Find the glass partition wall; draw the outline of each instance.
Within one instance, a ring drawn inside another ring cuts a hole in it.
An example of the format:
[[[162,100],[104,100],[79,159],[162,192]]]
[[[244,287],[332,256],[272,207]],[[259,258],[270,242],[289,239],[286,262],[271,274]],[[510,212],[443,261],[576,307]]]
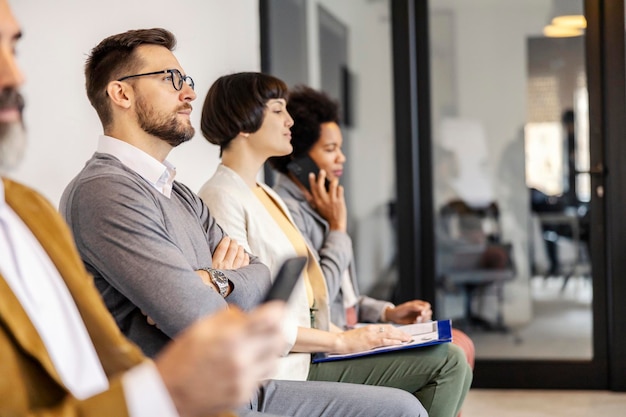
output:
[[[450,317],[474,339],[478,358],[590,360],[592,356],[592,267],[589,254],[589,151],[587,83],[585,68],[583,1],[535,1],[439,0],[429,2],[429,33],[431,86],[432,150],[438,316]],[[557,37],[550,30],[562,15],[579,15],[578,26]]]

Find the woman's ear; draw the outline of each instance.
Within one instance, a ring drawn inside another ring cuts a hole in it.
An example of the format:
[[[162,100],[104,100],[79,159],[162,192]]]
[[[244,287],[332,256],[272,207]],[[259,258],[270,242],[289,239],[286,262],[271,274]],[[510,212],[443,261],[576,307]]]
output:
[[[133,92],[132,88],[126,83],[118,81],[112,81],[107,84],[106,91],[113,105],[128,109],[132,105]]]

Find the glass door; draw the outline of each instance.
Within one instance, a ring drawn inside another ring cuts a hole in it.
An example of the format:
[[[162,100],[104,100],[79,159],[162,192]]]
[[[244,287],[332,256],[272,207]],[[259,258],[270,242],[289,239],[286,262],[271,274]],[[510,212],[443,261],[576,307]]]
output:
[[[400,277],[414,271],[414,282],[402,279],[401,287],[408,298],[415,294],[435,297],[438,317],[450,317],[456,325],[469,333],[476,345],[475,387],[528,388],[620,389],[611,377],[623,381],[613,370],[624,356],[617,328],[616,299],[625,295],[621,276],[626,267],[613,242],[625,243],[611,230],[620,223],[614,215],[626,205],[623,195],[626,173],[609,147],[622,150],[624,123],[624,15],[623,2],[543,1],[440,0],[428,2],[394,2],[394,38],[397,148],[398,171],[411,177],[405,184],[398,177],[398,190],[400,229]],[[569,36],[554,37],[547,26],[557,24],[560,15],[584,15]],[[410,107],[398,110],[399,99],[404,99]],[[607,116],[609,102],[614,110]]]
[[[590,216],[588,87],[585,66],[585,22],[582,0],[569,1],[563,9],[557,8],[562,2],[521,0],[506,2],[464,1],[430,2],[431,106],[436,264],[438,315],[451,318],[473,338],[478,359],[511,359],[590,360],[593,356],[592,333],[592,265],[589,253]],[[573,22],[559,26],[565,15]]]

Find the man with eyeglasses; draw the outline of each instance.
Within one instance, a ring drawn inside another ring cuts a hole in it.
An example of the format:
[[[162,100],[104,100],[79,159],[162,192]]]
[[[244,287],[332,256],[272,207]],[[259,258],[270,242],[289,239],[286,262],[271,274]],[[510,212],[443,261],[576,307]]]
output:
[[[104,133],[99,139],[97,151],[65,191],[61,200],[61,212],[73,230],[81,257],[121,329],[149,356],[155,356],[168,340],[201,316],[224,309],[229,301],[247,310],[259,302],[271,283],[268,269],[228,237],[209,215],[208,211],[188,188],[174,181],[176,170],[165,158],[173,148],[191,139],[195,133],[190,121],[191,103],[196,97],[191,77],[182,75],[181,67],[171,51],[175,45],[173,34],[161,29],[128,32],[107,38],[92,50],[85,67],[87,95],[102,121]],[[147,323],[148,319],[159,327]]]
[[[72,229],[82,259],[122,331],[149,356],[154,356],[174,337],[199,318],[226,309],[229,304],[235,304],[246,310],[259,303],[271,283],[268,269],[223,232],[199,197],[184,185],[174,181],[175,169],[166,159],[172,149],[194,137],[194,129],[190,124],[191,103],[196,97],[193,80],[185,74],[172,52],[175,45],[175,36],[163,29],[130,30],[105,39],[92,50],[85,67],[87,94],[103,125],[104,135],[100,137],[97,151],[63,193],[60,210]],[[287,416],[382,416],[391,409],[396,416],[416,416],[423,412],[421,405],[412,395],[395,389],[340,383],[267,380],[239,413],[245,416],[268,414]]]

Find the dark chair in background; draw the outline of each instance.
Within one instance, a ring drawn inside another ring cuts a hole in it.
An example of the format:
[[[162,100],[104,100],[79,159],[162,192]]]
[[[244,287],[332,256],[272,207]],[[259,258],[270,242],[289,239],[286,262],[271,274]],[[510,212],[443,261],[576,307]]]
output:
[[[439,288],[444,292],[463,293],[465,301],[463,319],[454,321],[458,326],[469,331],[477,328],[496,331],[507,331],[503,318],[504,292],[504,283],[515,278],[515,270],[512,258],[512,245],[502,241],[501,237],[498,206],[495,202],[482,207],[472,207],[460,200],[454,200],[443,206],[439,212],[439,219],[437,227]],[[490,321],[474,313],[474,300],[478,301],[478,311],[482,310],[482,301],[489,290],[496,291],[496,315],[495,320]]]

